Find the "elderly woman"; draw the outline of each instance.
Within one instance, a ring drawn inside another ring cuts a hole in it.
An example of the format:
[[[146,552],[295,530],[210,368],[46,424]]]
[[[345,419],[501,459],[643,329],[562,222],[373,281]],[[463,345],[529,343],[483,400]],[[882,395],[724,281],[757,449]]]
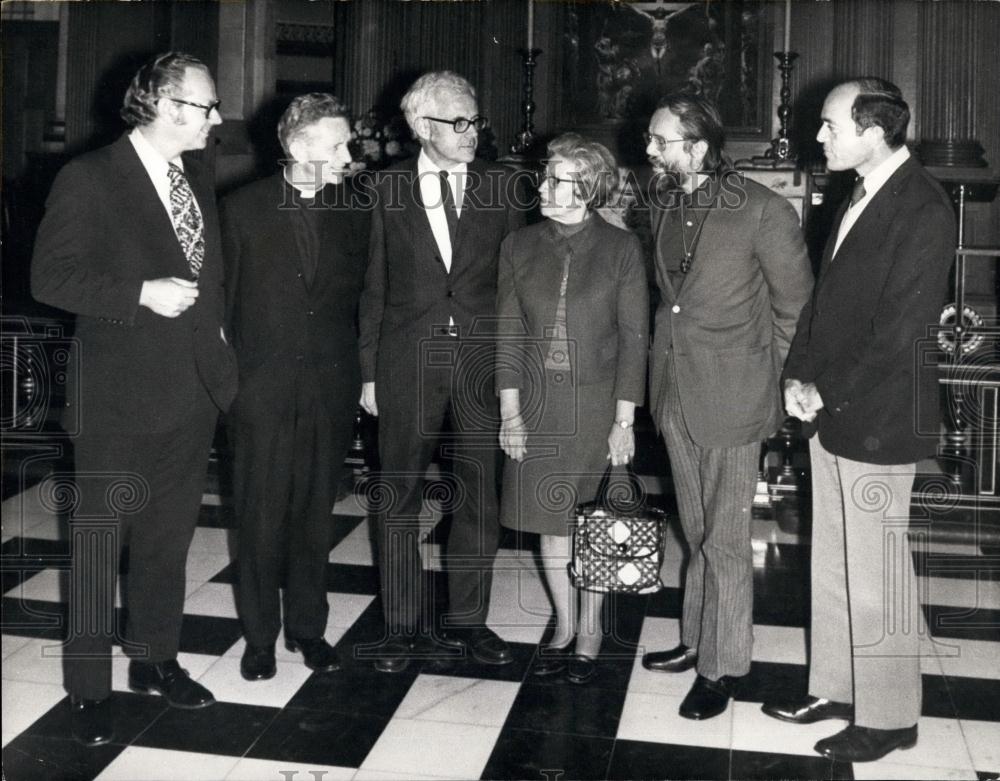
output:
[[[634,453],[633,420],[635,407],[644,397],[648,322],[648,290],[639,241],[630,233],[610,225],[593,211],[614,190],[618,177],[613,155],[603,146],[570,132],[551,141],[540,193],[543,222],[511,233],[501,246],[498,291],[499,336],[496,373],[502,420],[499,443],[507,455],[503,483],[501,522],[508,527],[541,535],[541,556],[557,619],[554,635],[540,650],[532,673],[550,676],[565,670],[570,681],[584,684],[594,676],[602,638],[600,616],[603,594],[577,591],[566,576],[571,544],[571,514],[575,503],[592,499],[608,464],[627,465]]]

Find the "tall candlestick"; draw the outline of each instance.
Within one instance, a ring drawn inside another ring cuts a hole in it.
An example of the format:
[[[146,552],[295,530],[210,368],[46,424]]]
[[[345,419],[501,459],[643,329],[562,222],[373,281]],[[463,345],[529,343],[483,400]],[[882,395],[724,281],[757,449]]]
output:
[[[534,47],[534,0],[528,0],[527,34],[527,50],[530,52]]]
[[[791,51],[790,44],[791,20],[791,0],[785,0],[784,36],[783,45],[783,51],[787,52]]]

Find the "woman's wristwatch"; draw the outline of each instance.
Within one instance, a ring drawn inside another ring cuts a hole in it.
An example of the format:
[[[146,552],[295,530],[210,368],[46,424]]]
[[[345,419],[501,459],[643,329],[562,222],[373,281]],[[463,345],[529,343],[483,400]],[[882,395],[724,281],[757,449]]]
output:
[[[630,430],[633,426],[633,422],[624,420],[615,420],[615,425],[619,427],[624,430]]]

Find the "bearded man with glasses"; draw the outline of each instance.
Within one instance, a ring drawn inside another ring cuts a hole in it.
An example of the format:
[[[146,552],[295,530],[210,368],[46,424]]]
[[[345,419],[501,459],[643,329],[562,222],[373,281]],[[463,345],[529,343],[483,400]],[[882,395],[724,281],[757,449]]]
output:
[[[405,117],[422,148],[418,157],[384,171],[375,192],[368,267],[359,310],[363,409],[379,417],[379,446],[382,470],[372,481],[376,491],[387,499],[376,514],[385,634],[375,649],[358,647],[358,654],[371,654],[380,672],[402,672],[413,657],[469,655],[479,663],[501,665],[513,660],[506,642],[487,627],[493,564],[501,533],[498,520],[499,410],[492,379],[499,246],[507,234],[524,224],[524,214],[510,204],[509,170],[475,160],[479,132],[487,126],[470,83],[453,72],[428,72],[416,81],[401,101]],[[424,475],[436,453],[447,458],[445,512],[452,514],[444,561],[448,577],[448,612],[443,621],[433,611],[434,596],[425,594],[419,546]]]
[[[646,151],[655,172],[652,211],[656,277],[661,294],[650,366],[650,400],[653,417],[666,442],[681,522],[689,548],[679,646],[645,654],[643,666],[657,672],[679,672],[695,667],[699,675],[679,710],[681,717],[706,720],[725,711],[742,677],[749,672],[752,646],[752,558],[750,521],[762,440],[776,432],[783,419],[778,380],[801,312],[814,282],[796,213],[784,198],[728,168],[723,153],[723,126],[716,108],[702,97],[674,94],[664,98],[650,121]]]

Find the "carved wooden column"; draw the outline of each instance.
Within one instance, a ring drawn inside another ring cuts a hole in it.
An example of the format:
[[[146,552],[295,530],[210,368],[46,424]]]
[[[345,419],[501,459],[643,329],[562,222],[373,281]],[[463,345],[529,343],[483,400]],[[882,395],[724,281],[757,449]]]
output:
[[[986,167],[983,148],[975,137],[977,107],[975,98],[978,81],[986,70],[986,56],[996,57],[995,43],[989,48],[981,45],[980,37],[988,25],[987,14],[974,3],[920,3],[919,31],[921,58],[919,117],[920,155],[926,166]]]
[[[891,78],[893,54],[893,32],[894,0],[867,0],[863,2],[843,2],[834,4],[834,37],[833,56],[834,73],[844,78],[867,76]]]

